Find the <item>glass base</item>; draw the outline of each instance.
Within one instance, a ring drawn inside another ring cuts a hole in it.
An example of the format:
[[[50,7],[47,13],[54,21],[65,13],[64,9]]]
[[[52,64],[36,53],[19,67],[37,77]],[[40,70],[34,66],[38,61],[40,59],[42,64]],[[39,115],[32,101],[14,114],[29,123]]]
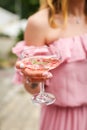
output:
[[[39,104],[43,104],[50,105],[54,103],[56,99],[54,95],[53,95],[49,93],[45,92],[43,93],[37,94],[32,97],[32,101],[37,104],[38,103]]]

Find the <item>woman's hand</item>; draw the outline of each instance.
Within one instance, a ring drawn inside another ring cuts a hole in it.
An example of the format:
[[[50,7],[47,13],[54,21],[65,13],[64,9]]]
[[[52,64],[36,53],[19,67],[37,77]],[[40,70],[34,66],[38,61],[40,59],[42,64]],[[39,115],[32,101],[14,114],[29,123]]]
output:
[[[20,70],[20,72],[22,72],[24,76],[24,77],[28,77],[29,81],[34,82],[41,82],[46,80],[52,77],[52,74],[51,73],[47,71],[41,70],[37,71],[39,70],[34,70],[27,68],[26,67],[26,66],[23,61],[23,60],[16,62],[16,68]]]
[[[24,77],[24,80],[25,88],[29,93],[34,94],[40,91],[39,84],[38,86],[39,82],[40,82],[44,81],[52,77],[52,74],[51,73],[47,71],[41,70],[37,71],[39,70],[34,70],[27,68],[26,67],[26,66],[23,61],[24,60],[18,61],[16,63],[16,68],[20,70],[20,73],[21,71]],[[29,86],[28,82],[29,80],[30,84]],[[36,87],[35,85],[36,83]]]

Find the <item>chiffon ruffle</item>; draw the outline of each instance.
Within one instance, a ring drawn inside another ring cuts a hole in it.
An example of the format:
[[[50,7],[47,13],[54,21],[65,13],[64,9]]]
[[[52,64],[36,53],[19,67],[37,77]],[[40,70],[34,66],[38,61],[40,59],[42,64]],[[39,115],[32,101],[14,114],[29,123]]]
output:
[[[46,49],[49,48],[50,50],[54,50],[54,54],[56,50],[59,54],[60,52],[61,57],[63,61],[71,62],[78,61],[86,59],[87,55],[87,34],[85,34],[81,36],[78,36],[70,38],[61,38],[55,41],[51,44],[48,46],[44,45],[46,46],[42,46],[46,48],[42,50],[44,51],[42,52],[46,52]],[[16,46],[12,48],[12,52],[18,56],[19,58],[20,56],[22,51],[26,49],[29,49],[30,51],[30,53],[34,53],[35,49],[35,46],[26,46],[26,45],[25,41],[20,41],[20,42],[16,44]]]
[[[43,49],[43,53],[45,51],[46,53],[47,48],[55,52],[55,51],[59,53],[58,54],[60,53],[62,61],[60,65],[56,68],[50,71],[53,75],[54,76],[50,79],[46,81],[46,91],[53,93],[56,97],[56,102],[53,104],[60,106],[79,106],[85,104],[87,104],[87,34],[84,34],[84,35],[66,38],[61,38],[55,41],[51,44],[49,46],[45,46],[45,49]],[[24,41],[20,41],[12,50],[14,54],[15,53],[20,59],[20,55],[23,50],[28,48],[30,49],[30,53],[36,53],[33,51],[35,48],[34,46],[30,46],[28,47]],[[18,82],[19,78],[19,76],[20,75],[16,74],[15,82]]]

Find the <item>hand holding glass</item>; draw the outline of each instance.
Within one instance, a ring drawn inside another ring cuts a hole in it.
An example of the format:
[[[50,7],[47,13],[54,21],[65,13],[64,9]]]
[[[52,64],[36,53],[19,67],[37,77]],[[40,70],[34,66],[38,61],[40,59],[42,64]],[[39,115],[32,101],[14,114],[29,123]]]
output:
[[[53,52],[51,51],[45,47],[44,46],[40,46],[42,47],[35,47],[34,52],[30,53],[30,50],[28,49],[24,50],[21,55],[21,58],[26,60],[25,61],[26,68],[28,68],[34,71],[34,70],[38,70],[38,72],[42,70],[43,71],[45,72],[55,68],[60,64],[61,60],[60,54],[57,54],[59,53],[55,51],[55,53],[51,53]],[[32,99],[34,103],[44,104],[49,105],[55,102],[56,99],[54,95],[50,93],[46,92],[45,91],[44,86],[44,82],[40,82],[40,93],[38,94],[33,95]],[[44,49],[45,48],[46,52],[43,51]]]

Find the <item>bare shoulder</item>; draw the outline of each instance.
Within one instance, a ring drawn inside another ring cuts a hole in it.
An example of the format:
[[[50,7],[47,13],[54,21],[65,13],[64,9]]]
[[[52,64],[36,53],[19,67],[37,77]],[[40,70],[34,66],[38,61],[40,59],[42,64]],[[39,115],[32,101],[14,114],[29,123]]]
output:
[[[48,9],[44,9],[42,10],[41,10],[37,12],[28,18],[28,23],[32,23],[34,25],[38,26],[39,24],[39,27],[43,26],[44,24],[44,26],[48,25]]]
[[[28,18],[27,26],[26,27],[24,37],[27,44],[28,45],[41,45],[45,44],[46,32],[49,25],[48,22],[48,13],[47,9],[43,9],[43,10],[37,12]]]

